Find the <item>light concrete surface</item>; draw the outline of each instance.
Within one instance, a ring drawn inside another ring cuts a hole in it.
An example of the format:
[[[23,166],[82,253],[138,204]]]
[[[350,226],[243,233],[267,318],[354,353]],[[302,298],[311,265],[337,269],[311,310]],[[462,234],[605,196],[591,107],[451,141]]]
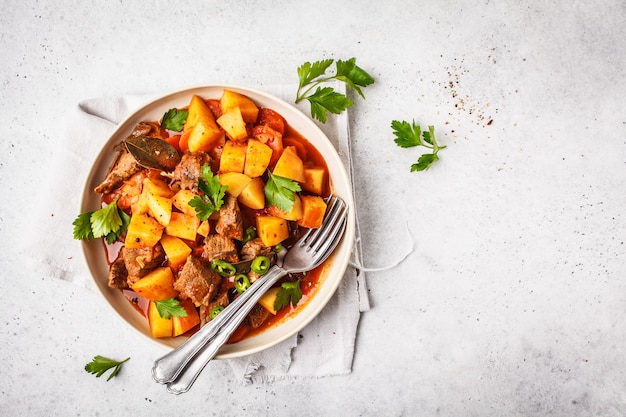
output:
[[[401,416],[626,416],[626,113],[623,102],[626,95],[626,4],[622,1],[314,1],[187,1],[45,2],[29,0],[5,4],[0,19],[0,185],[3,195],[0,214],[2,289],[0,414],[8,416],[131,415]],[[415,251],[396,268],[367,274],[371,309],[361,317],[351,375],[242,386],[224,362],[215,363],[187,395],[173,396],[151,380],[149,368],[161,351],[140,339],[109,311],[98,294],[68,282],[29,272],[29,253],[19,250],[19,241],[39,238],[28,214],[58,147],[65,114],[84,98],[153,93],[213,82],[261,85],[297,83],[296,68],[305,61],[353,58],[377,80],[349,112],[357,201],[365,265],[373,268],[388,265],[415,239]],[[409,172],[421,149],[400,149],[394,144],[390,123],[396,118],[433,126],[442,145],[441,160],[427,172]],[[83,364],[102,352],[133,357],[117,378],[107,382],[84,373]]]

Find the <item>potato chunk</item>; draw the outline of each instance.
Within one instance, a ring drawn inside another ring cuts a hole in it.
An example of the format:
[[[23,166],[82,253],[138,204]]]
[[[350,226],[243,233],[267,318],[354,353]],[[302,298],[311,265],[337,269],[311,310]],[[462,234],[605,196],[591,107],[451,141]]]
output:
[[[152,337],[156,338],[171,337],[173,328],[172,324],[172,320],[163,318],[159,314],[156,305],[153,301],[150,301],[148,311],[148,319],[150,330]]]
[[[222,114],[217,120],[217,124],[223,128],[227,136],[227,137],[234,141],[240,141],[245,140],[248,136],[246,125],[239,107],[234,107]]]
[[[194,327],[200,323],[200,318],[198,313],[192,300],[190,299],[180,300],[180,304],[186,311],[188,316],[182,317],[172,317],[173,331],[172,335],[175,337],[183,334],[190,330]]]
[[[228,139],[225,144],[221,155],[219,171],[220,173],[231,172],[243,173],[245,167],[247,144],[244,142],[236,142]]]
[[[157,268],[146,275],[132,285],[132,290],[142,297],[154,301],[166,300],[177,296],[179,292],[174,289],[175,279],[171,269],[168,266]]]
[[[278,160],[272,174],[276,175],[294,180],[301,183],[304,183],[306,179],[304,173],[304,167],[302,159],[297,154],[295,147],[291,146],[287,146]]]
[[[258,303],[273,315],[277,315],[277,311],[274,307],[277,297],[278,292],[280,289],[279,287],[275,287],[270,289],[259,299]]]
[[[141,212],[132,215],[130,223],[128,227],[124,245],[128,248],[132,248],[153,247],[160,239],[163,232],[163,226],[148,212]]]
[[[299,195],[296,194],[294,195],[295,199],[292,208],[289,212],[282,211],[275,205],[268,207],[268,213],[276,217],[282,218],[286,220],[296,221],[301,219],[303,216],[303,212],[301,199]]]
[[[168,225],[165,229],[165,233],[168,235],[173,236],[192,241],[196,239],[197,230],[200,225],[200,220],[194,215],[190,215],[176,212],[172,212],[170,223]]]
[[[241,173],[231,172],[227,172],[225,173],[219,174],[220,184],[227,186],[226,192],[234,197],[238,197],[246,186],[253,180],[247,175]]]
[[[262,241],[265,246],[274,246],[280,243],[289,237],[288,221],[274,216],[259,216],[256,218],[257,232]]]
[[[168,259],[168,263],[171,268],[176,268],[185,262],[188,256],[191,254],[192,250],[184,241],[177,237],[164,234],[160,241],[162,247]]]
[[[314,196],[304,195],[301,197],[302,203],[302,209],[303,215],[301,219],[297,222],[300,226],[308,228],[318,228],[321,226],[326,210],[326,203],[320,196]]]
[[[254,209],[263,209],[265,206],[265,199],[264,188],[265,184],[261,177],[257,177],[252,179],[249,183],[241,192],[238,197],[238,201],[248,207]]]
[[[273,152],[269,146],[255,139],[249,139],[246,151],[245,164],[243,173],[250,177],[258,177],[262,175],[269,165]]]
[[[222,113],[226,113],[233,108],[238,107],[242,115],[243,120],[247,123],[255,123],[257,120],[259,109],[251,99],[239,93],[229,90],[224,90],[220,100],[220,105]]]
[[[326,170],[322,167],[304,167],[304,173],[305,181],[301,184],[303,189],[304,189],[318,195],[322,195],[324,191],[324,187],[326,175]]]

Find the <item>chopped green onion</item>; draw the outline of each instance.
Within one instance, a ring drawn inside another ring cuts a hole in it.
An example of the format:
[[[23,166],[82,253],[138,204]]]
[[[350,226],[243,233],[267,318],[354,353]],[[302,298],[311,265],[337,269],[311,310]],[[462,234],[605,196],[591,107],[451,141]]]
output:
[[[224,306],[220,305],[215,305],[210,311],[209,315],[211,319],[213,319],[220,313],[224,310]]]
[[[258,256],[252,261],[251,266],[251,270],[256,273],[262,275],[266,273],[269,270],[270,266],[270,259],[266,256]]]
[[[247,290],[251,285],[251,283],[247,275],[243,274],[238,274],[235,278],[234,282],[235,286],[235,288],[239,294],[240,294]]]
[[[277,244],[274,248],[274,250],[276,253],[280,253],[283,249],[283,247],[282,243]]]
[[[229,262],[217,259],[214,259],[211,263],[211,269],[222,277],[226,277],[234,275],[236,272],[236,268]]]

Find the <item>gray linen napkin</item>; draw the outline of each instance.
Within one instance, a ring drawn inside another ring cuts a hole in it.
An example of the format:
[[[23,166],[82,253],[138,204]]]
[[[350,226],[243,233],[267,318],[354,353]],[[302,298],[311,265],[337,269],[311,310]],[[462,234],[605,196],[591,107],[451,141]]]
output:
[[[47,230],[39,242],[25,242],[21,245],[25,252],[32,254],[33,268],[39,274],[72,282],[89,289],[97,291],[83,258],[81,244],[72,238],[72,222],[78,214],[84,184],[93,162],[117,124],[143,104],[158,96],[156,95],[128,95],[121,97],[111,97],[91,99],[80,102],[67,116],[67,129],[57,148],[59,152],[51,156],[52,168],[48,176],[48,193],[44,195],[35,218],[34,230]],[[350,265],[335,295],[318,317],[297,335],[265,351],[242,358],[229,360],[236,377],[243,383],[264,382],[285,378],[316,377],[344,374],[351,372],[355,338],[361,312],[369,310],[364,272]],[[351,163],[347,112],[343,114],[332,118],[324,125],[319,124],[336,148],[350,175]],[[295,93],[296,85],[268,86],[258,88],[290,102]],[[352,259],[354,265],[361,265],[360,257],[358,226]],[[335,84],[336,89],[344,88],[342,84]],[[305,113],[309,110],[305,107],[300,107]]]

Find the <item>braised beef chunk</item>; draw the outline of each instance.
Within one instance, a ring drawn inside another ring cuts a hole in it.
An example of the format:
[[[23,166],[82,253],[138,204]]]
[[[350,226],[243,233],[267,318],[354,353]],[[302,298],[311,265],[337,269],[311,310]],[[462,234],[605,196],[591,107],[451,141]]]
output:
[[[153,136],[159,132],[159,127],[156,123],[143,122],[139,122],[132,131],[131,136],[135,137],[144,136]]]
[[[219,216],[216,225],[215,230],[220,234],[231,239],[242,241],[243,237],[243,221],[239,205],[236,198],[227,194],[224,199],[224,203],[219,210]]]
[[[209,155],[203,152],[196,152],[192,153],[186,153],[182,155],[181,162],[176,167],[172,175],[174,179],[180,181],[181,188],[198,192],[198,180],[201,176],[201,167],[205,164],[210,164],[211,160]]]
[[[273,264],[275,256],[275,252],[271,247],[265,246],[260,238],[256,238],[250,240],[244,244],[240,252],[241,256],[241,260],[248,260],[256,258],[258,256],[267,256]]]
[[[227,291],[223,291],[216,296],[215,299],[210,302],[206,305],[202,305],[199,310],[199,313],[201,321],[200,325],[201,327],[205,324],[210,321],[210,313],[213,308],[217,306],[221,306],[224,307],[228,306],[229,302],[229,297]]]
[[[124,145],[121,144],[118,155],[115,161],[109,169],[109,171],[104,181],[95,188],[94,191],[99,194],[106,194],[111,192],[123,184],[123,182],[138,172],[143,169],[137,162],[135,158],[127,151]]]
[[[153,247],[135,248],[122,248],[121,254],[124,260],[125,266],[128,273],[128,285],[130,286],[148,273],[161,265],[165,260],[165,253],[161,245],[159,243]]]
[[[207,305],[213,298],[219,289],[221,283],[222,277],[212,271],[209,265],[194,255],[190,255],[187,259],[173,287],[180,293],[179,297],[183,299],[191,299],[194,303]]]
[[[214,235],[210,235],[205,239],[204,250],[204,257],[209,260],[220,259],[232,263],[238,262],[239,260],[236,246],[233,240],[221,235],[216,234]]]
[[[269,317],[271,313],[259,304],[256,304],[252,309],[246,319],[249,325],[253,328],[257,328],[263,324]]]
[[[108,276],[108,286],[111,288],[121,289],[125,289],[129,288],[127,281],[128,274],[123,257],[119,256],[114,262],[111,266]]]

